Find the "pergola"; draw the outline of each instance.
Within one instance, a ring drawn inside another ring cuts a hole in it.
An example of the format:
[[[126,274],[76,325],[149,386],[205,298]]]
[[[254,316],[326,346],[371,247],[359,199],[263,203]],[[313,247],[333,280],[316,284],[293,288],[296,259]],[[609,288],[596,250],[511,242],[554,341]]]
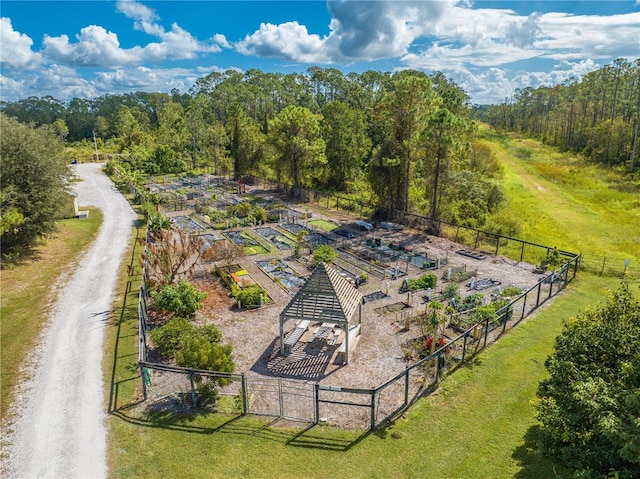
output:
[[[362,314],[362,295],[351,283],[333,268],[321,262],[314,270],[311,275],[280,314],[279,324],[280,328],[280,352],[285,355],[285,343],[284,324],[290,320],[299,320],[308,324],[319,323],[339,326],[345,334],[344,363],[348,363],[350,331],[361,326]],[[299,338],[306,329],[306,325],[296,337],[294,330],[291,336]],[[357,323],[352,326],[351,322],[357,309],[358,313],[356,319]]]

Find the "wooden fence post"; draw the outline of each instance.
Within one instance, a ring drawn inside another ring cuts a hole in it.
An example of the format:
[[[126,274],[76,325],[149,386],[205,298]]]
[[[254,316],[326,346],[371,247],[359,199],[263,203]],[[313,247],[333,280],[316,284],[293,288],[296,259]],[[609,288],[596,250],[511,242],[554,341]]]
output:
[[[375,402],[376,402],[375,398],[376,390],[374,389],[372,390],[371,391],[371,412],[370,419],[371,423],[370,424],[370,428],[371,430],[375,429]]]

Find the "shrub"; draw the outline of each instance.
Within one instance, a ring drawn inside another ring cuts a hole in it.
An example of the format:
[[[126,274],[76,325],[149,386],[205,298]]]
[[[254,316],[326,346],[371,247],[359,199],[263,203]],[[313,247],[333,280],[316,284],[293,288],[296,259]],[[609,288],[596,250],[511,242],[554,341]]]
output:
[[[521,295],[523,291],[518,287],[516,286],[510,286],[503,289],[500,294],[502,298],[506,297],[510,297],[517,296]]]
[[[194,334],[195,327],[186,319],[179,317],[175,317],[163,325],[150,331],[149,335],[156,348],[164,357],[173,358],[178,350],[182,349],[187,338]]]
[[[242,290],[237,294],[235,298],[237,302],[243,306],[255,306],[260,305],[260,297],[262,294],[263,301],[266,300],[267,295],[266,291],[262,288],[254,285],[255,286],[250,286]]]
[[[444,299],[445,298],[450,299],[454,298],[458,296],[459,288],[458,284],[454,282],[450,282],[444,287],[443,292]]]
[[[338,253],[333,247],[329,245],[324,244],[319,246],[314,250],[313,255],[313,261],[316,265],[322,262],[329,264],[338,257]]]
[[[407,289],[410,291],[414,291],[422,289],[434,288],[437,282],[437,278],[435,274],[431,273],[426,273],[428,274],[423,275],[416,279],[411,279],[407,280]]]
[[[197,310],[202,309],[202,300],[207,297],[207,293],[198,291],[188,280],[184,280],[179,283],[177,287],[172,285],[166,285],[158,292],[152,293],[152,297],[159,310],[166,312],[173,313],[178,316],[188,318],[194,315]]]

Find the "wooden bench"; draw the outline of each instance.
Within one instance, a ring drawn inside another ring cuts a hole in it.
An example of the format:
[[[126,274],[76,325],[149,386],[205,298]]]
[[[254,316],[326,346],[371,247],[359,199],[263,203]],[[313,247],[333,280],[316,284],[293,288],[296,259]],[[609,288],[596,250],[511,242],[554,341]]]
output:
[[[354,351],[358,341],[360,337],[360,325],[350,329],[349,333],[349,353],[352,353]],[[345,339],[338,350],[337,357],[340,361],[344,363],[346,358],[346,348],[347,342],[345,337]]]
[[[303,320],[291,331],[285,340],[284,345],[285,353],[290,353],[293,347],[300,339],[309,327],[310,321],[308,320]]]

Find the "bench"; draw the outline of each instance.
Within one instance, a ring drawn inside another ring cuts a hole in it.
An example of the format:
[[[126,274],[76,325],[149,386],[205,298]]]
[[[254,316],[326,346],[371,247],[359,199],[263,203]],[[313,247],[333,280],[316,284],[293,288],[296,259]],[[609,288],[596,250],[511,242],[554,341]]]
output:
[[[355,348],[360,337],[360,325],[350,329],[349,333],[349,353],[354,352]],[[344,363],[346,358],[346,348],[347,342],[345,337],[345,339],[338,350],[337,357],[340,361]]]
[[[308,320],[303,320],[291,331],[287,337],[284,342],[284,349],[286,354],[290,353],[293,346],[297,343],[308,328],[310,321]]]

